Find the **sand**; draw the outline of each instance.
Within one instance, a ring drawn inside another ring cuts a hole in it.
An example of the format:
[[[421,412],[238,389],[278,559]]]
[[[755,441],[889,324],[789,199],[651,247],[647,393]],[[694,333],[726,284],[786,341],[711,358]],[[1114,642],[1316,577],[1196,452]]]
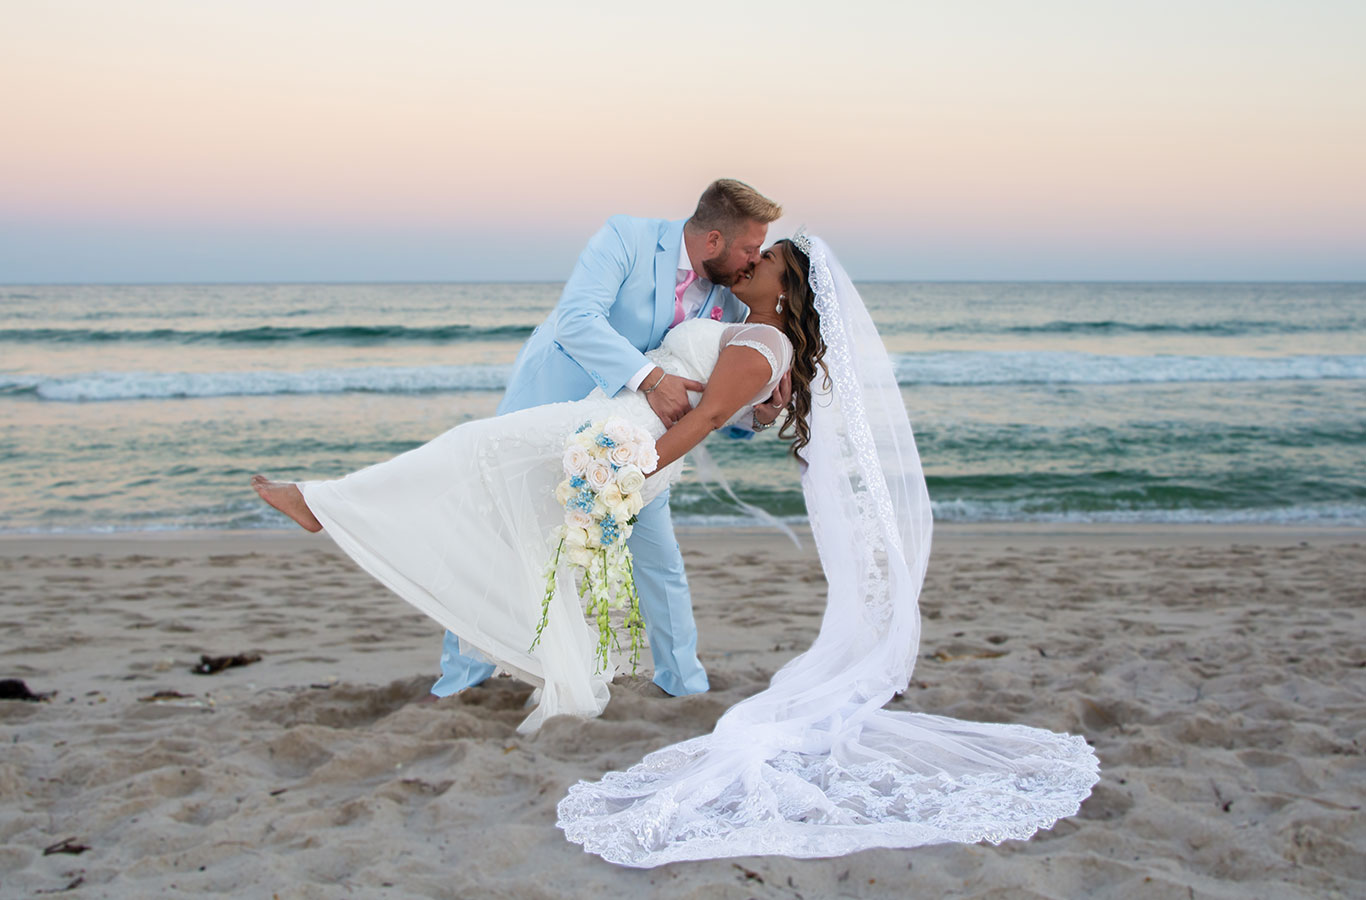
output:
[[[764,856],[635,870],[614,867],[566,842],[554,825],[554,805],[573,781],[629,765],[654,748],[708,730],[720,714],[808,644],[818,627],[824,587],[814,555],[764,531],[695,531],[682,533],[712,692],[667,700],[641,675],[620,678],[605,716],[593,721],[555,719],[530,739],[514,733],[530,688],[507,677],[438,703],[421,703],[436,672],[440,629],[377,586],[322,538],[268,533],[0,538],[0,678],[22,678],[48,702],[0,701],[0,895],[319,897],[1111,897],[1366,897],[1366,532],[1180,528],[939,528],[924,601],[924,638],[913,684],[896,705],[964,718],[1023,723],[1082,734],[1097,747],[1104,777],[1079,814],[1028,842],[879,851],[814,862]],[[261,661],[206,676],[190,672],[201,654],[260,653]],[[84,852],[43,852],[69,838]]]

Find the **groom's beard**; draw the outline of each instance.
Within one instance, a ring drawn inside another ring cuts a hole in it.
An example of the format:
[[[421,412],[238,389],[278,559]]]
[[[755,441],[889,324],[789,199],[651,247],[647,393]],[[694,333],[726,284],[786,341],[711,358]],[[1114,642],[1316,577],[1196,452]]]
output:
[[[736,283],[738,276],[744,269],[740,268],[734,269],[726,269],[716,260],[703,260],[702,266],[708,280],[714,284],[730,287]],[[722,249],[721,259],[728,255],[729,246]]]

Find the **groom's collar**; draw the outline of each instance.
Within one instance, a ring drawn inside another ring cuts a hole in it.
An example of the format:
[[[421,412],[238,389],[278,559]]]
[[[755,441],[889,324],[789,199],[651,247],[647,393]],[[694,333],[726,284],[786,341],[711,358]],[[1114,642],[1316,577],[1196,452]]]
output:
[[[657,250],[666,250],[676,241],[681,244],[683,240],[683,232],[686,219],[662,221],[657,244]]]
[[[687,249],[686,236],[680,243],[679,259],[677,267],[677,271],[682,273],[691,272],[697,272],[697,268],[694,266]],[[706,274],[698,274],[697,280],[699,284],[709,289],[712,283]]]
[[[697,272],[687,250],[686,239],[680,245],[679,259],[677,267],[678,271],[683,272]],[[709,284],[710,281],[705,274],[698,274],[698,280]]]

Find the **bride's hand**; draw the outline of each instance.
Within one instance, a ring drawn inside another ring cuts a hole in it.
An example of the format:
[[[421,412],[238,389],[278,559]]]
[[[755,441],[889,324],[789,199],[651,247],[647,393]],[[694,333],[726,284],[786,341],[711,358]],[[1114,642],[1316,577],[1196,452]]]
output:
[[[791,400],[791,370],[784,374],[767,402],[758,404],[754,408],[754,419],[762,426],[766,427],[772,424]]]
[[[666,427],[671,427],[693,408],[688,396],[688,391],[703,392],[705,385],[696,381],[669,374],[664,374],[656,387],[644,394],[652,409]],[[650,383],[648,377],[645,383]]]

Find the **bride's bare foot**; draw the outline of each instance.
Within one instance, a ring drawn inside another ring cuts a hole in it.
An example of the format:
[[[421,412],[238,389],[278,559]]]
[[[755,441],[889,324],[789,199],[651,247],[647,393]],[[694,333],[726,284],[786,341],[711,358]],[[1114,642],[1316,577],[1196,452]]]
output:
[[[251,481],[252,487],[265,502],[289,517],[308,532],[315,533],[322,531],[323,527],[308,507],[300,490],[295,484],[271,481],[259,474],[254,476]]]

